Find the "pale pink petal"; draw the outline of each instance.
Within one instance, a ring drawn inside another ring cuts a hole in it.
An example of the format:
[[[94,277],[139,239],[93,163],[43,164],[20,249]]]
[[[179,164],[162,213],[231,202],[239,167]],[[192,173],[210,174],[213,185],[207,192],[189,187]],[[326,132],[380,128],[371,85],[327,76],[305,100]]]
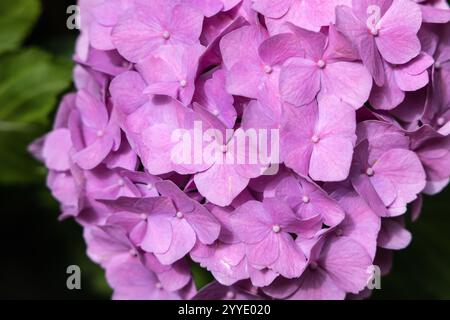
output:
[[[45,161],[46,166],[51,169],[59,171],[64,171],[70,169],[70,150],[73,148],[72,143],[70,131],[66,129],[61,128],[51,132],[45,138],[44,144],[42,150],[42,155]]]
[[[383,248],[393,250],[400,250],[406,248],[410,243],[412,239],[412,235],[400,222],[393,219],[383,219],[382,226],[378,239],[378,245]]]
[[[179,260],[185,256],[194,247],[196,240],[196,234],[192,228],[185,219],[173,218],[171,222],[172,226],[172,241],[170,247],[168,251],[164,253],[155,253],[155,255],[162,264],[167,265],[171,264]]]
[[[372,260],[364,248],[352,239],[342,237],[329,242],[324,248],[321,254],[322,265],[331,278],[338,287],[348,292],[357,293],[364,289],[371,274],[368,272],[369,268],[372,264]]]
[[[256,11],[268,17],[273,18],[279,18],[283,16],[287,12],[293,1],[294,0],[255,0],[252,5],[252,8]]]
[[[344,300],[346,295],[346,291],[338,287],[327,273],[323,270],[319,268],[320,269],[314,270],[307,269],[298,282],[299,288],[293,295],[288,298],[290,300]]]
[[[320,89],[320,74],[319,69],[313,61],[300,58],[291,58],[284,64],[280,74],[280,94],[285,101],[297,106],[302,106],[312,102],[317,95]]]
[[[347,139],[337,137],[335,138],[331,137],[322,140],[314,146],[311,156],[311,160],[309,169],[309,173],[312,178],[317,181],[340,181],[344,180],[348,177],[350,169],[353,153],[353,143]]]
[[[394,2],[380,21],[381,28],[379,36],[375,38],[376,43],[379,50],[384,59],[389,62],[395,64],[403,64],[408,62],[419,54],[421,49],[421,45],[417,35],[422,23],[422,17],[420,7],[412,1],[404,0],[399,0]]]
[[[356,109],[362,107],[369,97],[372,86],[372,78],[370,74],[362,64],[355,62],[338,62],[334,63],[331,63],[327,65],[322,73],[322,82],[321,95],[333,95],[338,97],[347,103],[351,105]],[[355,82],[359,85],[354,86]]]
[[[211,202],[217,205],[226,206],[230,204],[233,200],[248,184],[250,178],[245,178],[236,173],[232,165],[224,164],[215,164],[208,170],[195,175],[194,180],[199,192]],[[220,180],[220,184],[215,183]]]

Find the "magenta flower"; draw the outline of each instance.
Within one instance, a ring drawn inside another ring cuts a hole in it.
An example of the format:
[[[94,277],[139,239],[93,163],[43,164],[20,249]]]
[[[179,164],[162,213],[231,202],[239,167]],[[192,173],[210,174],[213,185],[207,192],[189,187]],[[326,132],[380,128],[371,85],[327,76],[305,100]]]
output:
[[[130,236],[130,239],[145,251],[155,254],[158,260],[165,265],[169,265],[181,259],[191,250],[195,243],[196,239],[195,233],[183,218],[177,218],[177,212],[170,199],[156,197],[158,198],[121,198],[112,202],[106,202],[107,206],[113,210],[113,214],[108,219],[108,224],[118,225],[126,229]]]
[[[123,114],[121,127],[124,130],[149,173],[154,175],[165,174],[174,171],[182,174],[193,173],[207,169],[209,164],[203,163],[190,165],[180,159],[174,158],[174,148],[180,142],[173,139],[174,132],[181,130],[190,130],[194,128],[194,122],[203,120],[191,110],[172,98],[161,96],[154,97],[150,99],[142,94],[146,86],[141,76],[135,72],[127,72],[116,78],[111,87],[113,98],[120,107]],[[122,94],[124,86],[133,90]]]
[[[119,128],[112,117],[109,116],[105,105],[100,102],[96,98],[86,91],[78,91],[76,103],[77,111],[72,114],[69,125],[71,131],[71,135],[74,146],[77,151],[73,157],[74,162],[84,169],[93,169],[101,163],[112,150],[117,151],[120,145],[120,133]]]
[[[232,222],[233,230],[242,242],[246,244],[248,262],[259,269],[264,267],[269,268],[288,278],[294,278],[301,275],[306,264],[306,260],[304,254],[296,244],[294,240],[290,234],[299,234],[305,232],[311,232],[311,222],[305,223],[295,216],[288,206],[275,199],[265,199],[263,203],[252,201],[247,202],[236,210],[233,214]]]
[[[162,197],[146,198],[122,198],[115,201],[103,202],[117,212],[108,218],[108,223],[122,226],[129,231],[131,239],[144,250],[155,254],[160,262],[166,265],[177,261],[186,255],[195,245],[197,238],[204,244],[212,244],[217,238],[220,231],[220,226],[212,215],[203,207],[195,201],[190,199],[169,181],[155,183],[156,187],[160,193],[171,198]]]
[[[319,187],[313,183],[303,178],[286,177],[277,186],[275,190],[275,197],[285,201],[300,219],[309,219],[314,217],[320,215],[324,224],[331,227],[338,225],[344,218],[345,214],[337,202],[331,198]]]
[[[328,37],[320,32],[316,33],[292,26],[297,39],[304,51],[304,55],[290,59],[282,66],[280,77],[280,92],[283,99],[287,102],[296,106],[302,106],[311,103],[317,96],[322,97],[335,96],[351,105],[356,109],[360,108],[368,99],[372,85],[372,80],[367,70],[361,63],[357,62],[350,48],[346,51],[345,47],[347,44],[346,40],[331,27]],[[356,82],[359,86],[352,86]]]
[[[426,175],[420,160],[415,153],[409,150],[409,139],[393,127],[372,121],[360,124],[358,130],[358,137],[360,141],[356,148],[354,162],[351,176],[353,185],[358,192],[379,216],[397,216],[406,212],[406,205],[416,199],[417,195],[424,189]]]
[[[195,98],[199,104],[205,107],[210,113],[214,115],[228,128],[233,128],[236,122],[237,117],[237,113],[234,106],[234,97],[226,91],[226,71],[219,69],[214,72],[209,79],[200,79],[200,82],[197,86],[197,95]]]
[[[90,44],[95,48],[99,50],[113,50],[115,47],[112,41],[111,34],[113,29],[118,23],[122,16],[130,9],[134,7],[134,0],[96,0],[94,2],[94,6],[92,10],[92,21],[89,26],[89,36]],[[85,12],[81,8],[81,15],[83,16]],[[95,5],[95,2],[99,3]]]
[[[184,292],[180,290],[189,285],[190,277],[186,264],[182,262],[175,265],[166,267],[162,266],[150,255],[139,252],[128,239],[124,230],[118,227],[110,226],[87,228],[84,234],[88,247],[88,254],[93,260],[102,264],[106,269],[106,276],[109,283],[114,289],[114,294],[113,298],[118,300],[129,299],[143,300],[152,299],[179,299]],[[187,287],[184,291],[189,291]]]
[[[149,1],[141,0],[135,0],[135,6],[117,25],[113,30],[112,37],[112,41],[120,54],[132,62],[139,62],[150,54],[163,44],[185,44],[189,45],[197,43],[201,33],[203,20],[203,15],[201,11],[192,7],[176,2],[169,2],[162,0]]]
[[[281,153],[286,165],[300,175],[309,176],[314,180],[323,181],[338,181],[345,180],[349,173],[356,138],[355,133],[355,112],[352,107],[333,97],[322,100],[319,104],[314,102],[301,108],[287,108],[286,123],[281,132],[282,138]]]
[[[417,35],[422,23],[422,15],[419,6],[412,1],[406,0],[370,0],[352,0],[352,8],[345,6],[338,6],[336,10],[336,25],[338,29],[350,39],[358,51],[364,64],[369,70],[378,86],[383,86],[386,77],[384,73],[383,60],[392,64],[404,64],[410,61],[420,53],[421,45]]]
[[[385,84],[381,87],[375,86],[370,98],[369,101],[371,105],[378,109],[389,110],[395,108],[403,102],[405,98],[405,92],[411,92],[416,91],[426,86],[429,81],[429,75],[428,70],[434,63],[433,59],[428,55],[422,52],[421,54],[406,64],[398,66],[394,66],[384,62],[384,68],[386,75]]]
[[[261,91],[265,91],[267,87],[277,87],[278,83],[279,71],[282,63],[288,58],[296,54],[299,50],[292,36],[288,34],[282,34],[269,38],[266,31],[259,27],[253,26],[246,26],[229,33],[223,37],[220,43],[221,51],[224,65],[228,71],[227,76],[227,89],[230,94],[253,98],[257,98]],[[272,50],[274,47],[278,47],[279,51]]]
[[[200,242],[204,244],[211,244],[219,237],[220,229],[220,224],[212,214],[203,206],[196,201],[191,199],[174,184],[170,181],[163,181],[156,184],[157,189],[162,196],[169,197],[173,202],[177,211],[177,217],[179,217],[181,213],[194,230]]]
[[[195,81],[198,65],[190,62],[197,61],[205,49],[200,45],[187,47],[180,45],[175,46],[162,46],[150,56],[137,65],[137,69],[146,81],[147,86],[144,90],[144,94],[150,94],[167,95],[179,100],[185,104],[191,103],[195,88]]]

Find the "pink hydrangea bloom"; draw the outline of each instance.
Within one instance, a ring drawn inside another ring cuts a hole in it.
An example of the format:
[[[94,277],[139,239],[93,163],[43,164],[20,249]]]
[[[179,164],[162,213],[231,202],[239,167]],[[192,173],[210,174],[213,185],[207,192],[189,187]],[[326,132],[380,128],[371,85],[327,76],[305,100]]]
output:
[[[383,60],[393,64],[404,64],[410,61],[420,53],[421,45],[417,35],[422,23],[422,15],[419,6],[412,1],[406,0],[369,0],[352,0],[352,8],[345,6],[338,6],[336,13],[337,16],[336,23],[337,28],[350,39],[359,52],[362,60],[371,73],[377,85],[383,85],[386,77],[384,73]]]
[[[52,130],[32,144],[28,150],[48,168],[47,185],[62,208],[60,219],[73,218],[83,227],[88,256],[104,269],[115,299],[358,299],[369,298],[371,291],[367,286],[372,268],[378,266],[383,276],[391,270],[393,252],[407,247],[414,235],[405,228],[409,205],[413,221],[419,220],[423,193],[431,195],[442,191],[450,181],[450,21],[450,8],[445,1],[435,0],[80,0],[81,33],[76,45],[74,77],[76,92],[63,97]],[[211,274],[215,281],[197,292],[191,269],[193,262]]]

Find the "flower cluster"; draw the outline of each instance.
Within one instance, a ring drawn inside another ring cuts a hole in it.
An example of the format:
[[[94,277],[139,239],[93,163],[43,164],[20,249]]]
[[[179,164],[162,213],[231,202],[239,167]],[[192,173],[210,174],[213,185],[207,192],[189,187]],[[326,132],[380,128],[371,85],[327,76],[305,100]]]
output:
[[[422,193],[437,194],[448,184],[450,176],[450,44],[450,10],[445,0],[79,0],[82,30],[76,46],[74,78],[77,92],[63,98],[52,131],[34,143],[32,150],[48,167],[48,186],[61,204],[62,218],[74,217],[83,227],[89,257],[103,267],[116,299],[337,299],[366,297],[371,292],[366,288],[375,264],[383,275],[389,272],[392,251],[405,248],[412,238],[404,225],[408,206],[415,221],[420,214]],[[208,133],[205,139],[191,143],[209,150],[216,145],[220,151],[211,161],[201,161],[188,147],[199,122]],[[260,161],[260,151],[249,147],[253,142],[249,130],[257,134],[268,130],[277,134],[269,138],[272,156]],[[214,283],[197,292],[189,268],[195,262],[215,277]],[[195,161],[178,161],[174,151],[180,147],[180,135],[184,154]],[[244,132],[243,146],[252,151],[242,155],[239,132]],[[241,155],[242,162],[221,161]],[[236,134],[220,135],[232,129]],[[254,152],[258,161],[249,161]]]

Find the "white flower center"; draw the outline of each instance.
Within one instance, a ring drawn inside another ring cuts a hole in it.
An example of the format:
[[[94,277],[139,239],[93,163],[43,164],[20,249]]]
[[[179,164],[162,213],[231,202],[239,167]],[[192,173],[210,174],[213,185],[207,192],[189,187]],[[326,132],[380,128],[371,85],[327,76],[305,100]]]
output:
[[[170,32],[166,30],[166,32],[165,30],[162,34],[162,37],[166,40],[167,40],[171,37]]]
[[[99,137],[103,137],[105,133],[104,132],[103,130],[98,130],[96,134],[98,138]]]
[[[310,198],[309,197],[305,195],[305,196],[302,197],[302,199],[303,203],[308,204],[310,202]]]
[[[437,119],[437,122],[438,126],[443,126],[445,123],[445,119],[442,117],[441,117]]]
[[[180,219],[182,219],[184,216],[185,215],[181,212],[179,210],[176,214],[176,217]]]
[[[319,142],[320,140],[320,138],[316,135],[314,135],[311,139],[311,141],[315,144]]]
[[[264,68],[264,72],[267,74],[271,74],[273,72],[273,68],[271,66],[267,65],[265,65]]]
[[[184,88],[185,87],[187,86],[187,81],[184,79],[180,81],[180,86]]]
[[[281,227],[279,225],[275,225],[272,227],[272,231],[275,233],[279,233],[281,231]]]
[[[374,176],[375,172],[373,168],[369,167],[366,171],[366,174],[370,177]]]
[[[324,60],[320,59],[317,63],[317,66],[322,69],[326,66],[326,62]]]

